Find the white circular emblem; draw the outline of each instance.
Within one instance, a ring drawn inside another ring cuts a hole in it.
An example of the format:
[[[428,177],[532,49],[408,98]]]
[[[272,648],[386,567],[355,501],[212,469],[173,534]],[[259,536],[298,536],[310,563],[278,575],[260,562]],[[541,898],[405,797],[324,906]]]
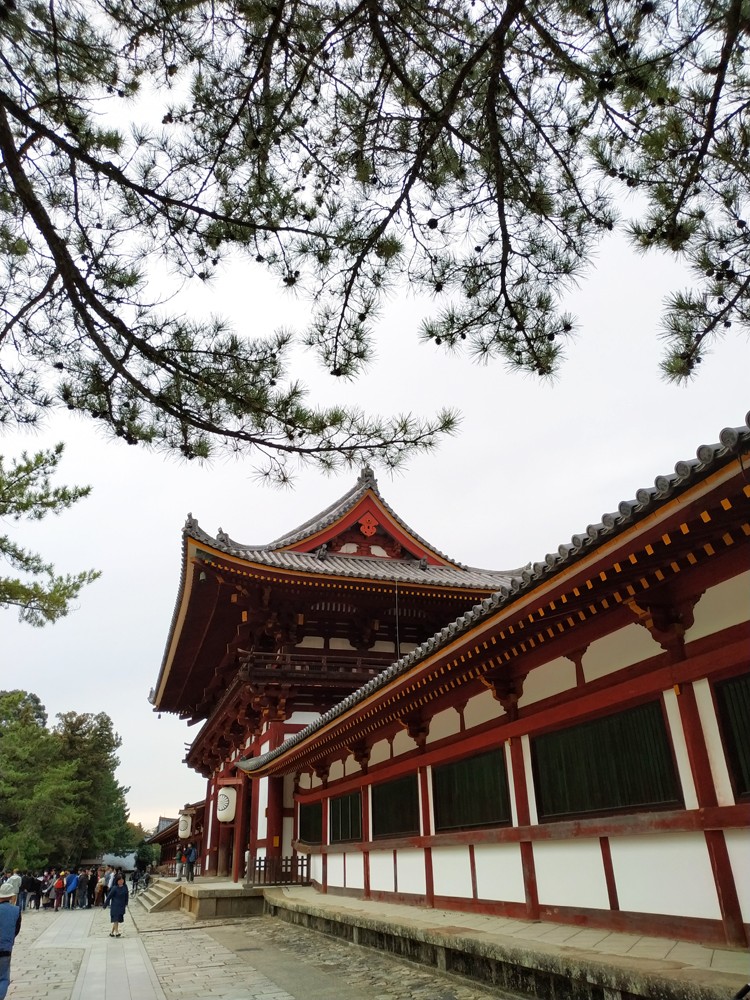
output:
[[[218,796],[217,803],[219,812],[224,812],[229,806],[230,801],[228,796],[225,792],[221,792]]]

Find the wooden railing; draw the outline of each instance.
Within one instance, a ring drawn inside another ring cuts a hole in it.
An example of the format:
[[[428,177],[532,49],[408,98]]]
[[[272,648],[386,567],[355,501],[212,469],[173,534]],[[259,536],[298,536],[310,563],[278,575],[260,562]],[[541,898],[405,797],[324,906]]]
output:
[[[290,857],[280,857],[256,858],[251,861],[248,872],[247,883],[251,885],[273,885],[310,884],[309,863],[309,857],[301,855]]]
[[[256,651],[249,655],[243,664],[244,670],[250,678],[257,679],[274,674],[283,675],[285,679],[295,677],[301,680],[331,680],[338,675],[342,680],[363,682],[375,676],[392,663],[395,656],[389,653],[377,655],[362,656],[354,653],[311,650],[304,653],[277,653]]]

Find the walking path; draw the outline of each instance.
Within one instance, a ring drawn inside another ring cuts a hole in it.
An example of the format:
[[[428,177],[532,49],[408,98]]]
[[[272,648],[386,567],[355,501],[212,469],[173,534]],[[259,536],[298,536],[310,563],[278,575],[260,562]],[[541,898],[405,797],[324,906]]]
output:
[[[100,909],[54,913],[27,911],[13,955],[9,1000],[254,1000],[437,1000],[474,1000],[503,994],[479,985],[444,977],[433,969],[408,965],[370,949],[353,949],[351,945],[268,917],[235,918],[197,922],[180,911],[146,912],[135,899],[128,910],[121,940],[109,939],[109,913]],[[444,935],[446,940],[470,939],[486,944],[501,942],[527,952],[561,953],[573,962],[587,957],[674,983],[674,995],[721,996],[729,1000],[750,974],[750,959],[747,952],[706,947],[670,940],[588,930],[542,922],[535,923],[443,910],[434,910],[321,895],[309,888],[268,889],[268,898],[289,908],[299,906],[336,919],[367,921],[384,928],[406,923],[419,934]]]

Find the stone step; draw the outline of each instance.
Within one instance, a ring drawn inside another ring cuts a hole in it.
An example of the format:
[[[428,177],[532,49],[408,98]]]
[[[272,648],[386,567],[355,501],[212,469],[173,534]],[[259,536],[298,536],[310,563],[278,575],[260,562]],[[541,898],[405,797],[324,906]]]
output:
[[[165,909],[180,909],[181,885],[166,879],[154,879],[147,889],[139,893],[136,898],[149,913]]]

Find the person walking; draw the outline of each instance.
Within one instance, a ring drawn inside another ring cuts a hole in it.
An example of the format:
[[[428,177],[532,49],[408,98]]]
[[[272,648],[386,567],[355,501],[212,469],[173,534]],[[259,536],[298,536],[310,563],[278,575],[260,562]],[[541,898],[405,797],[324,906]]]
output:
[[[65,879],[65,891],[64,908],[70,910],[74,908],[75,900],[75,896],[78,884],[79,877],[77,871],[70,871]]]
[[[107,891],[106,880],[104,870],[100,869],[99,877],[98,877],[95,889],[94,905],[98,907],[103,906]]]
[[[88,901],[88,889],[89,875],[88,870],[84,869],[78,876],[78,880],[75,895],[75,903],[78,908],[86,908]]]
[[[114,886],[109,890],[104,904],[110,906],[110,919],[112,924],[111,937],[121,937],[121,927],[124,920],[125,912],[128,905],[129,895],[124,875],[120,872],[118,872]]]
[[[21,928],[21,909],[10,901],[15,897],[14,886],[7,883],[0,884],[0,1000],[4,1000],[7,994],[10,983],[10,971],[12,950],[17,936]]]
[[[178,847],[177,853],[175,859],[176,882],[181,882],[186,868],[187,862],[186,847]]]
[[[194,868],[198,854],[196,847],[192,842],[189,842],[187,846],[185,854],[186,860],[186,864],[185,868],[186,872],[186,880],[192,883],[194,880]]]
[[[54,910],[58,911],[62,909],[65,892],[65,872],[61,871],[56,879],[54,883]]]

